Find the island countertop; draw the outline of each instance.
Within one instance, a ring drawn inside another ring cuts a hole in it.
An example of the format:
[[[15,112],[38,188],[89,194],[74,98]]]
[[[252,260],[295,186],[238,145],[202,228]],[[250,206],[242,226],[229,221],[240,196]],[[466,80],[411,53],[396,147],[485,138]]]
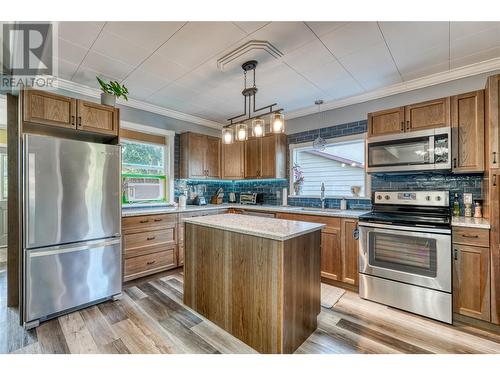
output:
[[[184,219],[184,222],[228,231],[268,238],[274,240],[283,241],[322,229],[325,225],[321,224],[262,217],[258,217],[246,215],[230,214],[220,214],[210,216],[196,217]]]

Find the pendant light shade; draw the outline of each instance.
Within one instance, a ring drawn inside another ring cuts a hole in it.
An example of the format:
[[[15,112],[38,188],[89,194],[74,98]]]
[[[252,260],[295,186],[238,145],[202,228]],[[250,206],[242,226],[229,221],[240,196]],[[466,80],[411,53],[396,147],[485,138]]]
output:
[[[233,129],[228,127],[229,128],[223,128],[222,131],[222,143],[225,144],[232,144],[234,141],[234,134]]]
[[[285,128],[284,121],[284,115],[278,112],[271,115],[271,131],[274,133],[283,133]]]
[[[242,123],[237,125],[236,126],[236,140],[239,141],[246,141],[248,138],[248,129],[246,124]]]
[[[262,119],[254,119],[252,122],[252,135],[255,137],[263,137],[265,134],[265,121]]]

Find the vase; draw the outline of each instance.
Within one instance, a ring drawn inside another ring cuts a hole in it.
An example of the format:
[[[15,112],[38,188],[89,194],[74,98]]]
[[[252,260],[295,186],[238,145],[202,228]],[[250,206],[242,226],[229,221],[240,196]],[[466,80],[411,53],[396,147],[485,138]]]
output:
[[[116,103],[116,97],[114,94],[104,93],[105,92],[101,93],[101,104],[109,106],[115,107]]]
[[[294,187],[295,195],[300,195],[302,189],[302,185],[300,184],[294,184]]]

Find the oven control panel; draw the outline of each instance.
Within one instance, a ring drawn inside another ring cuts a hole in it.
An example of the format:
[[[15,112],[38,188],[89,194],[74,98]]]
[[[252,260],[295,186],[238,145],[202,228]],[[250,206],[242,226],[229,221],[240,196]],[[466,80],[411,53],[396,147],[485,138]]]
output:
[[[445,207],[449,206],[449,191],[393,191],[389,192],[374,192],[374,204],[412,205],[419,206],[432,206]]]

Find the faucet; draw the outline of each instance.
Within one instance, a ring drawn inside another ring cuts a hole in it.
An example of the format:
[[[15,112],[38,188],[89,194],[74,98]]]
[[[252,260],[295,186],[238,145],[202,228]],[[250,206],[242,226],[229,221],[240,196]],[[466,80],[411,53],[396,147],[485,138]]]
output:
[[[323,181],[321,184],[321,193],[320,197],[321,205],[321,209],[325,209],[325,186]]]

